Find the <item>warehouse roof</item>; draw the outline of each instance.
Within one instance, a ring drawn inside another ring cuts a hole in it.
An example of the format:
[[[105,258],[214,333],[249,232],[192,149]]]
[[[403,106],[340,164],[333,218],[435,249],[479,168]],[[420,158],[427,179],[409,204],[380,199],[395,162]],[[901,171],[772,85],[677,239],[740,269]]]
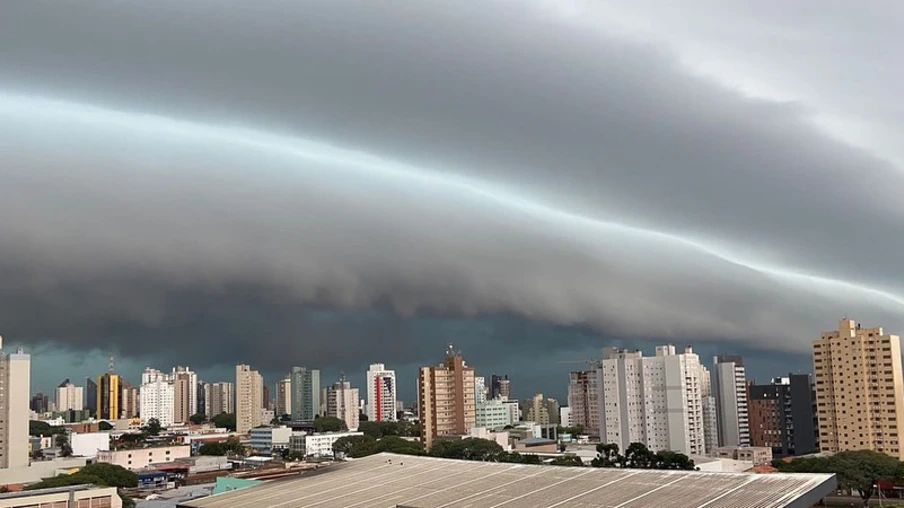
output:
[[[319,507],[439,508],[454,507],[484,508],[497,507],[542,507],[619,508],[661,506],[672,508],[751,508],[808,507],[835,489],[835,476],[824,474],[770,474],[716,473],[677,471],[631,470],[544,466],[466,461],[388,454],[379,454],[324,468],[321,472],[289,480],[272,482],[185,503],[179,506],[199,508],[236,508],[265,506],[286,508]]]

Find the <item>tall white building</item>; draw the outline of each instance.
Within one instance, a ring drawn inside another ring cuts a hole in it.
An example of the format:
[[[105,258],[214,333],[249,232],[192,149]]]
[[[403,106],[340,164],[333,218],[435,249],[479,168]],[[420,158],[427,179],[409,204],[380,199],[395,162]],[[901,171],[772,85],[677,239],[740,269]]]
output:
[[[21,348],[14,353],[4,353],[2,349],[2,337],[0,337],[0,469],[25,467],[29,466],[29,426],[30,410],[29,406],[30,388],[30,355],[24,353]]]
[[[71,383],[69,379],[65,379],[55,390],[55,399],[57,411],[63,412],[71,410],[78,411],[84,409],[84,388]]]
[[[216,416],[222,413],[235,414],[235,395],[234,384],[230,382],[219,382],[215,383],[204,383],[204,414],[210,417]]]
[[[574,426],[579,425],[583,427],[586,434],[596,436],[600,430],[599,376],[599,369],[584,371],[574,371],[569,374],[568,405],[571,409],[571,421]]]
[[[741,357],[735,355],[715,357],[712,379],[712,391],[715,398],[716,415],[718,424],[718,440],[719,446],[750,446],[750,439],[746,377],[745,368]]]
[[[511,408],[513,405],[505,403],[502,399],[490,399],[481,404],[476,404],[476,427],[492,429],[502,429],[507,426],[517,423],[517,419],[513,420]]]
[[[251,369],[248,365],[236,365],[235,399],[236,419],[236,433],[241,434],[247,434],[251,429],[261,425],[261,417],[263,406],[263,380],[259,372]]]
[[[485,380],[485,377],[481,376],[475,376],[475,404],[480,405],[486,403],[487,399],[487,393],[488,391]]]
[[[397,391],[395,371],[386,369],[384,364],[371,364],[366,374],[367,392],[367,415],[369,421],[396,421],[397,415],[396,401],[397,397]]]
[[[689,346],[683,353],[677,354],[673,345],[657,346],[655,357],[644,357],[640,351],[626,351],[613,348],[604,348],[599,377],[600,436],[602,441],[617,444],[623,451],[632,442],[644,443],[652,451],[669,450],[687,454],[705,454],[705,438],[702,395],[704,379],[708,376],[698,357]]]
[[[156,369],[146,368],[143,373],[139,395],[140,401],[139,405],[141,422],[146,425],[150,419],[157,419],[162,427],[171,426],[174,422],[174,388],[171,376]]]
[[[335,417],[345,421],[348,431],[357,431],[359,424],[359,412],[358,408],[359,392],[358,388],[351,388],[350,383],[343,377],[331,386],[327,388],[327,406],[326,415]]]
[[[710,371],[702,366],[703,371],[701,395],[703,411],[705,450],[707,454],[713,453],[718,446],[718,427],[715,398],[712,393],[712,388]]]

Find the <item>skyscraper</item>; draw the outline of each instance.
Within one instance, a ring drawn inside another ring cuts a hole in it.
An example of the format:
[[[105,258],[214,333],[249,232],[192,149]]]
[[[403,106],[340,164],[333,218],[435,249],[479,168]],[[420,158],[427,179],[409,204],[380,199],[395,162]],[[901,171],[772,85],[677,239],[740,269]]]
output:
[[[321,400],[320,371],[315,369],[309,369],[297,366],[292,368],[291,377],[291,387],[292,395],[291,399],[292,413],[292,419],[296,421],[313,421],[318,414],[320,414]]]
[[[809,374],[790,374],[786,377],[774,378],[770,384],[762,385],[750,384],[748,389],[751,438],[751,446],[772,447],[774,457],[808,454],[818,450],[817,434],[814,424],[812,382]]]
[[[173,369],[171,377],[174,388],[174,400],[173,421],[179,423],[185,423],[190,421],[190,417],[194,414],[198,404],[197,381],[197,375],[187,367],[178,366]]]
[[[156,369],[146,368],[142,375],[140,394],[141,422],[145,425],[152,419],[156,419],[164,427],[170,427],[174,422],[174,403],[175,397],[173,380],[171,376]]]
[[[83,388],[75,385],[66,378],[56,389],[55,394],[56,410],[62,412],[73,410],[78,411],[84,409],[84,392]]]
[[[2,346],[2,337],[0,337],[0,469],[25,467],[29,466],[29,417],[30,369],[30,355],[24,353],[23,349],[18,349],[13,353],[4,353]]]
[[[533,422],[543,426],[548,425],[557,425],[559,422],[559,405],[555,399],[550,399],[544,398],[543,394],[539,393],[530,399],[524,401],[521,410],[525,421]]]
[[[358,406],[359,396],[359,389],[351,387],[350,383],[342,376],[339,380],[327,389],[327,402],[326,415],[335,417],[345,422],[348,430],[353,431],[357,430],[359,425],[359,410]]]
[[[120,386],[120,376],[111,371],[97,377],[97,395],[96,399],[98,405],[96,415],[96,419],[118,419],[120,414],[121,391]]]
[[[397,411],[402,408],[396,408],[397,392],[395,371],[386,369],[384,364],[378,363],[370,365],[366,374],[367,392],[367,403],[366,407],[368,419],[372,421],[395,421],[397,417]]]
[[[511,384],[508,375],[497,375],[493,374],[491,378],[490,394],[491,398],[502,398],[507,399],[511,398]]]
[[[139,415],[140,399],[139,388],[133,386],[127,382],[123,382],[121,388],[121,399],[120,417],[127,419],[135,418]]]
[[[39,392],[33,396],[30,401],[29,406],[31,410],[37,413],[47,413],[50,409],[49,400],[48,396],[40,392]]]
[[[689,345],[683,353],[677,354],[674,345],[656,346],[656,357],[644,357],[640,351],[627,351],[605,347],[598,376],[600,417],[600,437],[602,441],[617,444],[623,451],[633,442],[643,443],[653,451],[671,450],[687,454],[704,454],[706,440],[703,414],[702,385],[707,376],[705,369]]]
[[[439,436],[452,435],[466,435],[476,424],[476,406],[474,396],[474,370],[466,365],[460,352],[455,351],[449,344],[444,362],[438,366],[422,367],[419,372],[418,383],[418,393],[419,415],[422,432],[422,441],[428,450],[432,447],[434,439]]]
[[[86,378],[85,395],[86,399],[85,409],[88,409],[92,415],[96,415],[98,407],[97,400],[98,391],[98,386],[95,380],[91,378]]]
[[[747,385],[745,368],[741,357],[736,355],[723,355],[714,357],[712,376],[712,392],[715,399],[715,403],[718,426],[718,438],[719,446],[750,446],[749,417],[747,395]]]
[[[586,371],[574,371],[569,374],[568,404],[570,408],[572,425],[583,427],[585,433],[594,436],[600,435],[600,417],[598,375],[598,370],[588,370]]]
[[[205,403],[204,414],[211,418],[223,413],[231,414],[235,414],[235,393],[234,384],[230,382],[218,382],[216,383],[206,383],[204,386],[204,399]]]
[[[277,382],[275,391],[276,393],[275,406],[274,410],[277,417],[284,415],[291,415],[292,411],[291,398],[292,393],[291,388],[291,376],[288,376]]]
[[[235,397],[236,417],[236,432],[240,434],[247,434],[251,429],[261,425],[263,386],[263,380],[258,371],[252,369],[247,365],[236,365]]]
[[[904,459],[904,388],[902,381],[901,341],[898,335],[885,334],[881,327],[863,328],[852,319],[845,318],[840,321],[839,329],[822,333],[821,337],[813,341],[813,356],[820,449],[824,452],[835,452],[853,450],[871,450]]]
[[[485,380],[485,377],[481,376],[475,376],[475,402],[478,406],[486,403],[487,399],[487,393],[488,391]]]

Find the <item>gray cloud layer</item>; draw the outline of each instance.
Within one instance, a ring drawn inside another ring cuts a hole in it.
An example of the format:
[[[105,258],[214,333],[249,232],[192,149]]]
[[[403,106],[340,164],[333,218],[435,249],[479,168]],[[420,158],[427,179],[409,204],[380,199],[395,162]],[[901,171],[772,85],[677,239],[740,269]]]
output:
[[[327,358],[337,351],[304,310],[310,308],[391,309],[401,317],[427,313],[459,315],[515,314],[559,324],[588,326],[603,334],[648,338],[738,340],[787,351],[806,349],[811,338],[845,312],[899,331],[904,323],[897,262],[902,246],[902,175],[883,155],[846,146],[817,131],[805,106],[753,100],[691,74],[662,48],[619,39],[544,3],[419,1],[390,7],[369,2],[240,3],[163,1],[143,4],[9,2],[0,23],[0,228],[0,321],[12,337],[53,339],[95,346],[120,338],[125,350],[141,351],[137,338],[153,337],[183,346],[192,337],[200,360],[211,340],[235,347],[251,334],[301,355]],[[402,326],[390,318],[381,345],[402,352],[413,347]],[[333,334],[368,345],[368,331],[351,325]],[[249,360],[280,362],[249,349]],[[363,360],[376,350],[357,348]]]

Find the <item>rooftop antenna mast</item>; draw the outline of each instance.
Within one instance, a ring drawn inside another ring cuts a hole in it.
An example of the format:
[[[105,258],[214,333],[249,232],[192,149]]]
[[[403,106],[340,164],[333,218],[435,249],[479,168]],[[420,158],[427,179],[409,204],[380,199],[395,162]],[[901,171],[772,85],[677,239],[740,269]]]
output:
[[[112,351],[109,354],[109,361],[108,370],[110,374],[114,373],[114,355]]]

